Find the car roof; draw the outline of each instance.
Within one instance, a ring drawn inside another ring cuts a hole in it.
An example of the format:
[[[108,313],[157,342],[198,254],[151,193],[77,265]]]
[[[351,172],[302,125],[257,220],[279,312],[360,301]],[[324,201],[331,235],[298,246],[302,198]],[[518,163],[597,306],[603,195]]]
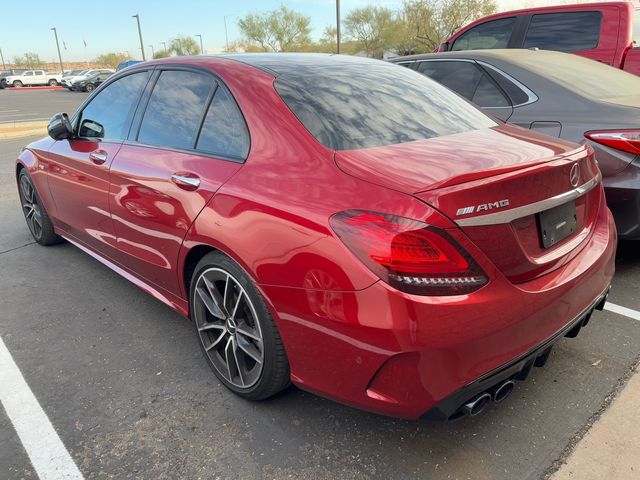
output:
[[[518,63],[518,59],[531,57],[552,56],[564,56],[569,61],[577,56],[572,54],[555,51],[532,49],[479,49],[477,50],[465,50],[411,55],[391,58],[390,61],[396,63],[428,59],[447,58],[452,58],[485,60],[494,59],[501,60],[510,63]]]
[[[238,61],[260,69],[277,77],[278,76],[290,73],[303,74],[316,72],[320,69],[327,69],[340,68],[349,65],[384,65],[385,62],[364,57],[331,54],[315,53],[241,53],[239,54],[226,54],[211,56],[215,57],[229,59]]]

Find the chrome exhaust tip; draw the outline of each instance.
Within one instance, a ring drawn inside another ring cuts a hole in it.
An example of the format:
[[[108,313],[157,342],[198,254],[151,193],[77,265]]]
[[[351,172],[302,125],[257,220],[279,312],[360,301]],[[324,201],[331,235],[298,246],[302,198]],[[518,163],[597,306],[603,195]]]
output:
[[[509,396],[512,392],[515,385],[513,381],[509,380],[500,385],[493,394],[493,400],[497,403],[501,402]]]
[[[463,405],[463,411],[470,416],[474,416],[478,415],[484,411],[492,399],[491,395],[487,393],[482,393],[469,402]]]

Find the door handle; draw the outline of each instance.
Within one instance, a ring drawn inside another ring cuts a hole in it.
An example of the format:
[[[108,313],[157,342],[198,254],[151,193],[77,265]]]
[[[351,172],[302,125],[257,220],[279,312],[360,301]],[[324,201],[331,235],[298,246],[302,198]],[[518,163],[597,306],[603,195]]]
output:
[[[97,150],[99,151],[91,152],[89,155],[90,160],[94,163],[98,165],[105,163],[108,157],[108,153],[102,150]]]
[[[201,182],[200,178],[192,174],[180,173],[182,174],[176,173],[171,176],[172,182],[182,189],[191,191],[195,190],[199,187]]]

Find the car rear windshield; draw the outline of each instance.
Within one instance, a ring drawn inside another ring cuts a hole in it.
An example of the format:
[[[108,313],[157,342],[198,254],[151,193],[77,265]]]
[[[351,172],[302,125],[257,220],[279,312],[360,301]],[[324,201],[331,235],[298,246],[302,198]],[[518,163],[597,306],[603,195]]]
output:
[[[495,126],[496,123],[466,101],[446,88],[418,73],[406,68],[382,62],[367,61],[362,63],[348,62],[334,64],[306,65],[297,71],[288,72],[276,78],[275,86],[279,94],[308,131],[323,145],[334,150],[346,150],[367,148],[401,143],[458,133]]]
[[[592,99],[611,100],[621,97],[627,97],[640,94],[640,77],[610,66],[588,59],[574,55],[548,52],[535,52],[535,54],[518,56],[516,62],[531,71],[549,79],[578,94]]]

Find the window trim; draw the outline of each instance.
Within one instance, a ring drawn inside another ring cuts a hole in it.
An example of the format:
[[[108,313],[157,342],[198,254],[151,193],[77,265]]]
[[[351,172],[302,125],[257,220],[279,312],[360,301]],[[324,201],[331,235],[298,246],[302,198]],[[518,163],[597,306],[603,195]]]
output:
[[[128,137],[123,144],[127,145],[164,150],[201,156],[236,163],[245,163],[251,152],[252,143],[250,130],[244,114],[234,95],[218,75],[206,69],[183,64],[165,64],[156,66],[147,86],[143,92],[137,108],[134,114]],[[139,132],[153,91],[160,76],[163,71],[185,71],[208,75],[213,78],[215,84],[210,93],[198,124],[197,133],[193,146],[189,149],[181,149],[173,147],[146,144],[138,141]],[[196,146],[208,112],[215,94],[220,87],[226,89],[241,115],[247,134],[249,146],[246,157],[233,156],[196,150]]]
[[[445,61],[454,62],[461,62],[476,63],[482,68],[487,68],[492,70],[499,74],[503,75],[506,79],[512,82],[526,94],[528,98],[527,102],[511,105],[511,108],[520,107],[534,103],[539,100],[539,97],[527,87],[507,73],[496,67],[484,61],[465,58],[431,58],[427,59],[419,59],[403,62],[404,63],[415,63],[417,68],[417,64],[423,62],[441,62]],[[497,83],[496,86],[503,94],[507,99],[511,100],[510,97]],[[480,107],[484,109],[499,109],[508,108],[510,107]],[[489,75],[491,81],[494,82],[493,78]],[[416,67],[416,71],[420,73]]]

